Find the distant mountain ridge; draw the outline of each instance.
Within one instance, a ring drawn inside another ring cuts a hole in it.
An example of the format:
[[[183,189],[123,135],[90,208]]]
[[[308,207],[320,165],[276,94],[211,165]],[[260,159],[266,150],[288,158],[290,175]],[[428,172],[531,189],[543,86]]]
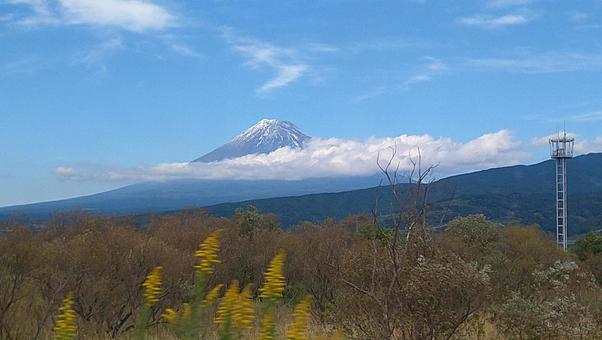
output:
[[[548,231],[554,231],[555,212],[554,207],[555,167],[552,159],[537,164],[512,166],[485,170],[444,178],[432,184],[430,195],[431,215],[434,223],[444,223],[456,217],[471,214],[484,214],[500,223],[538,224]],[[375,201],[379,197],[379,206],[388,207],[393,202],[387,187],[375,187],[336,193],[312,194],[302,196],[252,200],[235,203],[226,203],[208,207],[215,215],[228,217],[232,215],[237,208],[253,204],[263,212],[277,214],[285,226],[300,223],[304,221],[317,222],[329,217],[341,219],[351,214],[368,213],[373,209]],[[602,153],[593,153],[576,157],[568,162],[568,209],[569,235],[586,232],[590,230],[602,229]],[[402,190],[410,185],[401,185]]]
[[[194,160],[193,162],[209,162],[225,160],[252,154],[267,154],[283,147],[298,148],[302,148],[305,143],[312,138],[305,134],[291,122],[272,119],[262,119],[256,124],[237,136],[226,144]]]

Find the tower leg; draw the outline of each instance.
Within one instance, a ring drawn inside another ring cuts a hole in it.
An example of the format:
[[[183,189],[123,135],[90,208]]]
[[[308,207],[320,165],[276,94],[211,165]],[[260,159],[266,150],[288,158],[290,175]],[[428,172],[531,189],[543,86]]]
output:
[[[557,235],[557,245],[565,250],[567,247],[567,202],[566,189],[567,185],[566,174],[566,159],[562,158],[556,159],[556,213]]]

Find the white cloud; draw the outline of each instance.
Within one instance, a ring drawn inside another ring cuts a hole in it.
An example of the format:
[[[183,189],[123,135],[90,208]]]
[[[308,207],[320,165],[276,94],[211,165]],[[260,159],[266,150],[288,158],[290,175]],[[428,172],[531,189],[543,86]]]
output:
[[[529,120],[550,122],[559,123],[573,122],[576,123],[586,123],[597,122],[602,121],[602,111],[592,111],[588,112],[563,116],[559,116],[550,114],[545,114],[530,115],[524,116],[524,119]]]
[[[15,60],[4,64],[0,65],[0,76],[23,75],[30,75],[35,73],[44,67],[43,62],[39,58],[35,57],[23,57],[25,58]]]
[[[567,116],[562,119],[563,121],[584,122],[595,122],[602,121],[602,111],[592,111],[594,112],[589,112],[581,114],[578,114]]]
[[[59,166],[55,168],[55,174],[60,177],[68,177],[73,175],[77,173],[77,171],[72,167],[63,166]]]
[[[33,13],[29,16],[19,19],[18,23],[25,25],[64,24],[76,24],[115,27],[136,32],[156,30],[163,30],[176,24],[176,17],[165,8],[150,1],[138,0],[9,0],[9,4],[28,6]]]
[[[520,163],[528,155],[519,149],[520,144],[508,130],[502,130],[497,132],[485,134],[473,140],[463,143],[456,142],[449,138],[437,138],[427,135],[404,135],[388,138],[371,138],[362,141],[336,138],[324,139],[314,138],[302,149],[283,148],[268,154],[256,154],[228,160],[210,163],[166,163],[148,167],[122,168],[90,167],[77,170],[67,166],[57,168],[56,175],[63,179],[103,181],[132,181],[163,180],[183,178],[212,179],[244,179],[248,180],[271,179],[299,179],[315,177],[369,175],[379,172],[376,163],[379,152],[384,159],[390,156],[390,147],[397,146],[397,158],[401,171],[408,171],[411,165],[409,155],[416,157],[419,146],[424,164],[439,164],[437,175],[445,175],[466,171]]]
[[[574,145],[574,151],[575,155],[596,152],[602,152],[602,136],[597,137],[593,139],[582,138],[578,135],[574,133],[567,133],[567,137],[575,138]],[[536,137],[531,140],[531,146],[540,146],[549,145],[549,139],[558,136],[558,134],[551,134],[551,135],[540,137]]]
[[[472,26],[489,29],[499,28],[524,24],[528,23],[530,19],[523,15],[515,14],[508,15],[498,16],[480,15],[469,17],[464,17],[459,19],[460,23],[468,26]]]
[[[276,46],[270,43],[255,39],[238,36],[230,29],[223,29],[223,35],[227,42],[231,45],[232,49],[246,58],[245,64],[250,67],[257,70],[268,69],[275,73],[273,77],[258,88],[258,93],[267,93],[278,88],[286,86],[304,76],[309,69],[309,65],[301,61],[298,53],[295,49]]]
[[[201,55],[192,48],[182,43],[176,42],[172,42],[168,44],[172,49],[172,50],[181,55],[187,57],[197,58],[201,58]]]
[[[436,75],[447,70],[447,65],[441,61],[437,59],[432,58],[428,57],[429,63],[421,71],[406,79],[402,85],[402,89],[407,89],[413,84],[422,82],[429,81]]]
[[[487,0],[487,5],[491,7],[502,8],[506,7],[519,6],[526,5],[533,1],[530,0]]]
[[[70,22],[78,24],[90,24],[114,26],[121,27],[133,31],[160,30],[168,27],[174,24],[175,18],[167,10],[162,7],[147,1],[135,0],[59,0],[66,17]]]
[[[533,146],[540,146],[549,145],[549,140],[552,138],[558,137],[560,133],[554,133],[556,134],[552,134],[545,136],[539,137],[535,137],[531,139],[531,143],[529,143]],[[577,134],[569,132],[567,132],[567,137],[572,138],[576,138]]]
[[[420,83],[430,81],[435,77],[446,71],[448,68],[447,64],[435,58],[429,57],[422,57],[428,62],[424,65],[420,66],[418,71],[416,71],[404,80],[401,81],[398,79],[395,84],[386,86],[382,85],[373,88],[366,92],[356,96],[353,99],[354,102],[360,102],[385,95],[394,93],[396,92],[409,90],[411,86]]]
[[[512,57],[470,59],[466,61],[469,66],[485,69],[491,69],[510,72],[534,74],[543,73],[573,72],[582,71],[597,71],[602,70],[602,54],[590,53],[564,52],[549,52],[551,53],[535,54],[530,53]]]
[[[300,78],[307,69],[307,65],[300,64],[298,65],[282,65],[277,67],[278,71],[276,77],[275,77],[264,84],[259,88],[259,92],[268,92],[274,89],[285,86],[290,83]]]
[[[78,53],[76,56],[76,62],[84,65],[88,68],[98,67],[100,72],[105,72],[106,70],[105,60],[114,54],[119,50],[124,48],[124,45],[120,37],[114,37],[110,39],[99,44],[95,46],[91,49],[84,52]]]

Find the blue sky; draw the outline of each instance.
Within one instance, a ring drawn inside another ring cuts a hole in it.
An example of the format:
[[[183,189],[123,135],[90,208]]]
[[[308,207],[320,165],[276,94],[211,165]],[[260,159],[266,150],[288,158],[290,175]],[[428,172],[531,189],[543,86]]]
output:
[[[577,136],[579,152],[602,151],[602,1],[472,0],[461,1],[409,0],[385,1],[341,0],[307,1],[49,0],[0,0],[0,206],[68,197],[110,189],[147,177],[143,176],[64,176],[82,168],[98,173],[145,173],[164,164],[180,164],[206,153],[264,117],[290,120],[310,135],[324,138],[323,145],[377,146],[390,141],[387,137],[408,135],[401,143],[412,144],[412,136],[429,136],[433,140],[417,139],[419,143],[438,145],[433,150],[464,148],[480,155],[475,162],[453,153],[433,159],[448,164],[447,173],[500,165],[535,162],[547,158],[545,137],[565,125]]]

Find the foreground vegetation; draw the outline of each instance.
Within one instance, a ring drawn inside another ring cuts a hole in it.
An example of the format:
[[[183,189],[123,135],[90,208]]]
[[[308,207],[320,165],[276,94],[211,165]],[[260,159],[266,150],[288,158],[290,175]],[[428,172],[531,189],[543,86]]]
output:
[[[59,336],[63,324],[66,339],[74,335],[80,339],[130,338],[167,339],[213,338],[218,339],[252,338],[301,339],[309,338],[390,339],[517,339],[598,338],[602,336],[602,269],[602,241],[594,234],[577,244],[576,254],[562,252],[535,226],[500,226],[478,215],[455,219],[444,232],[432,233],[417,215],[407,218],[403,228],[378,226],[370,216],[353,216],[339,222],[327,220],[319,224],[303,224],[286,231],[281,230],[274,215],[261,215],[251,208],[238,211],[233,219],[216,218],[201,210],[154,218],[144,228],[135,228],[132,220],[81,215],[61,215],[42,230],[34,233],[24,226],[9,223],[1,227],[7,234],[0,239],[0,339],[46,339]]]

